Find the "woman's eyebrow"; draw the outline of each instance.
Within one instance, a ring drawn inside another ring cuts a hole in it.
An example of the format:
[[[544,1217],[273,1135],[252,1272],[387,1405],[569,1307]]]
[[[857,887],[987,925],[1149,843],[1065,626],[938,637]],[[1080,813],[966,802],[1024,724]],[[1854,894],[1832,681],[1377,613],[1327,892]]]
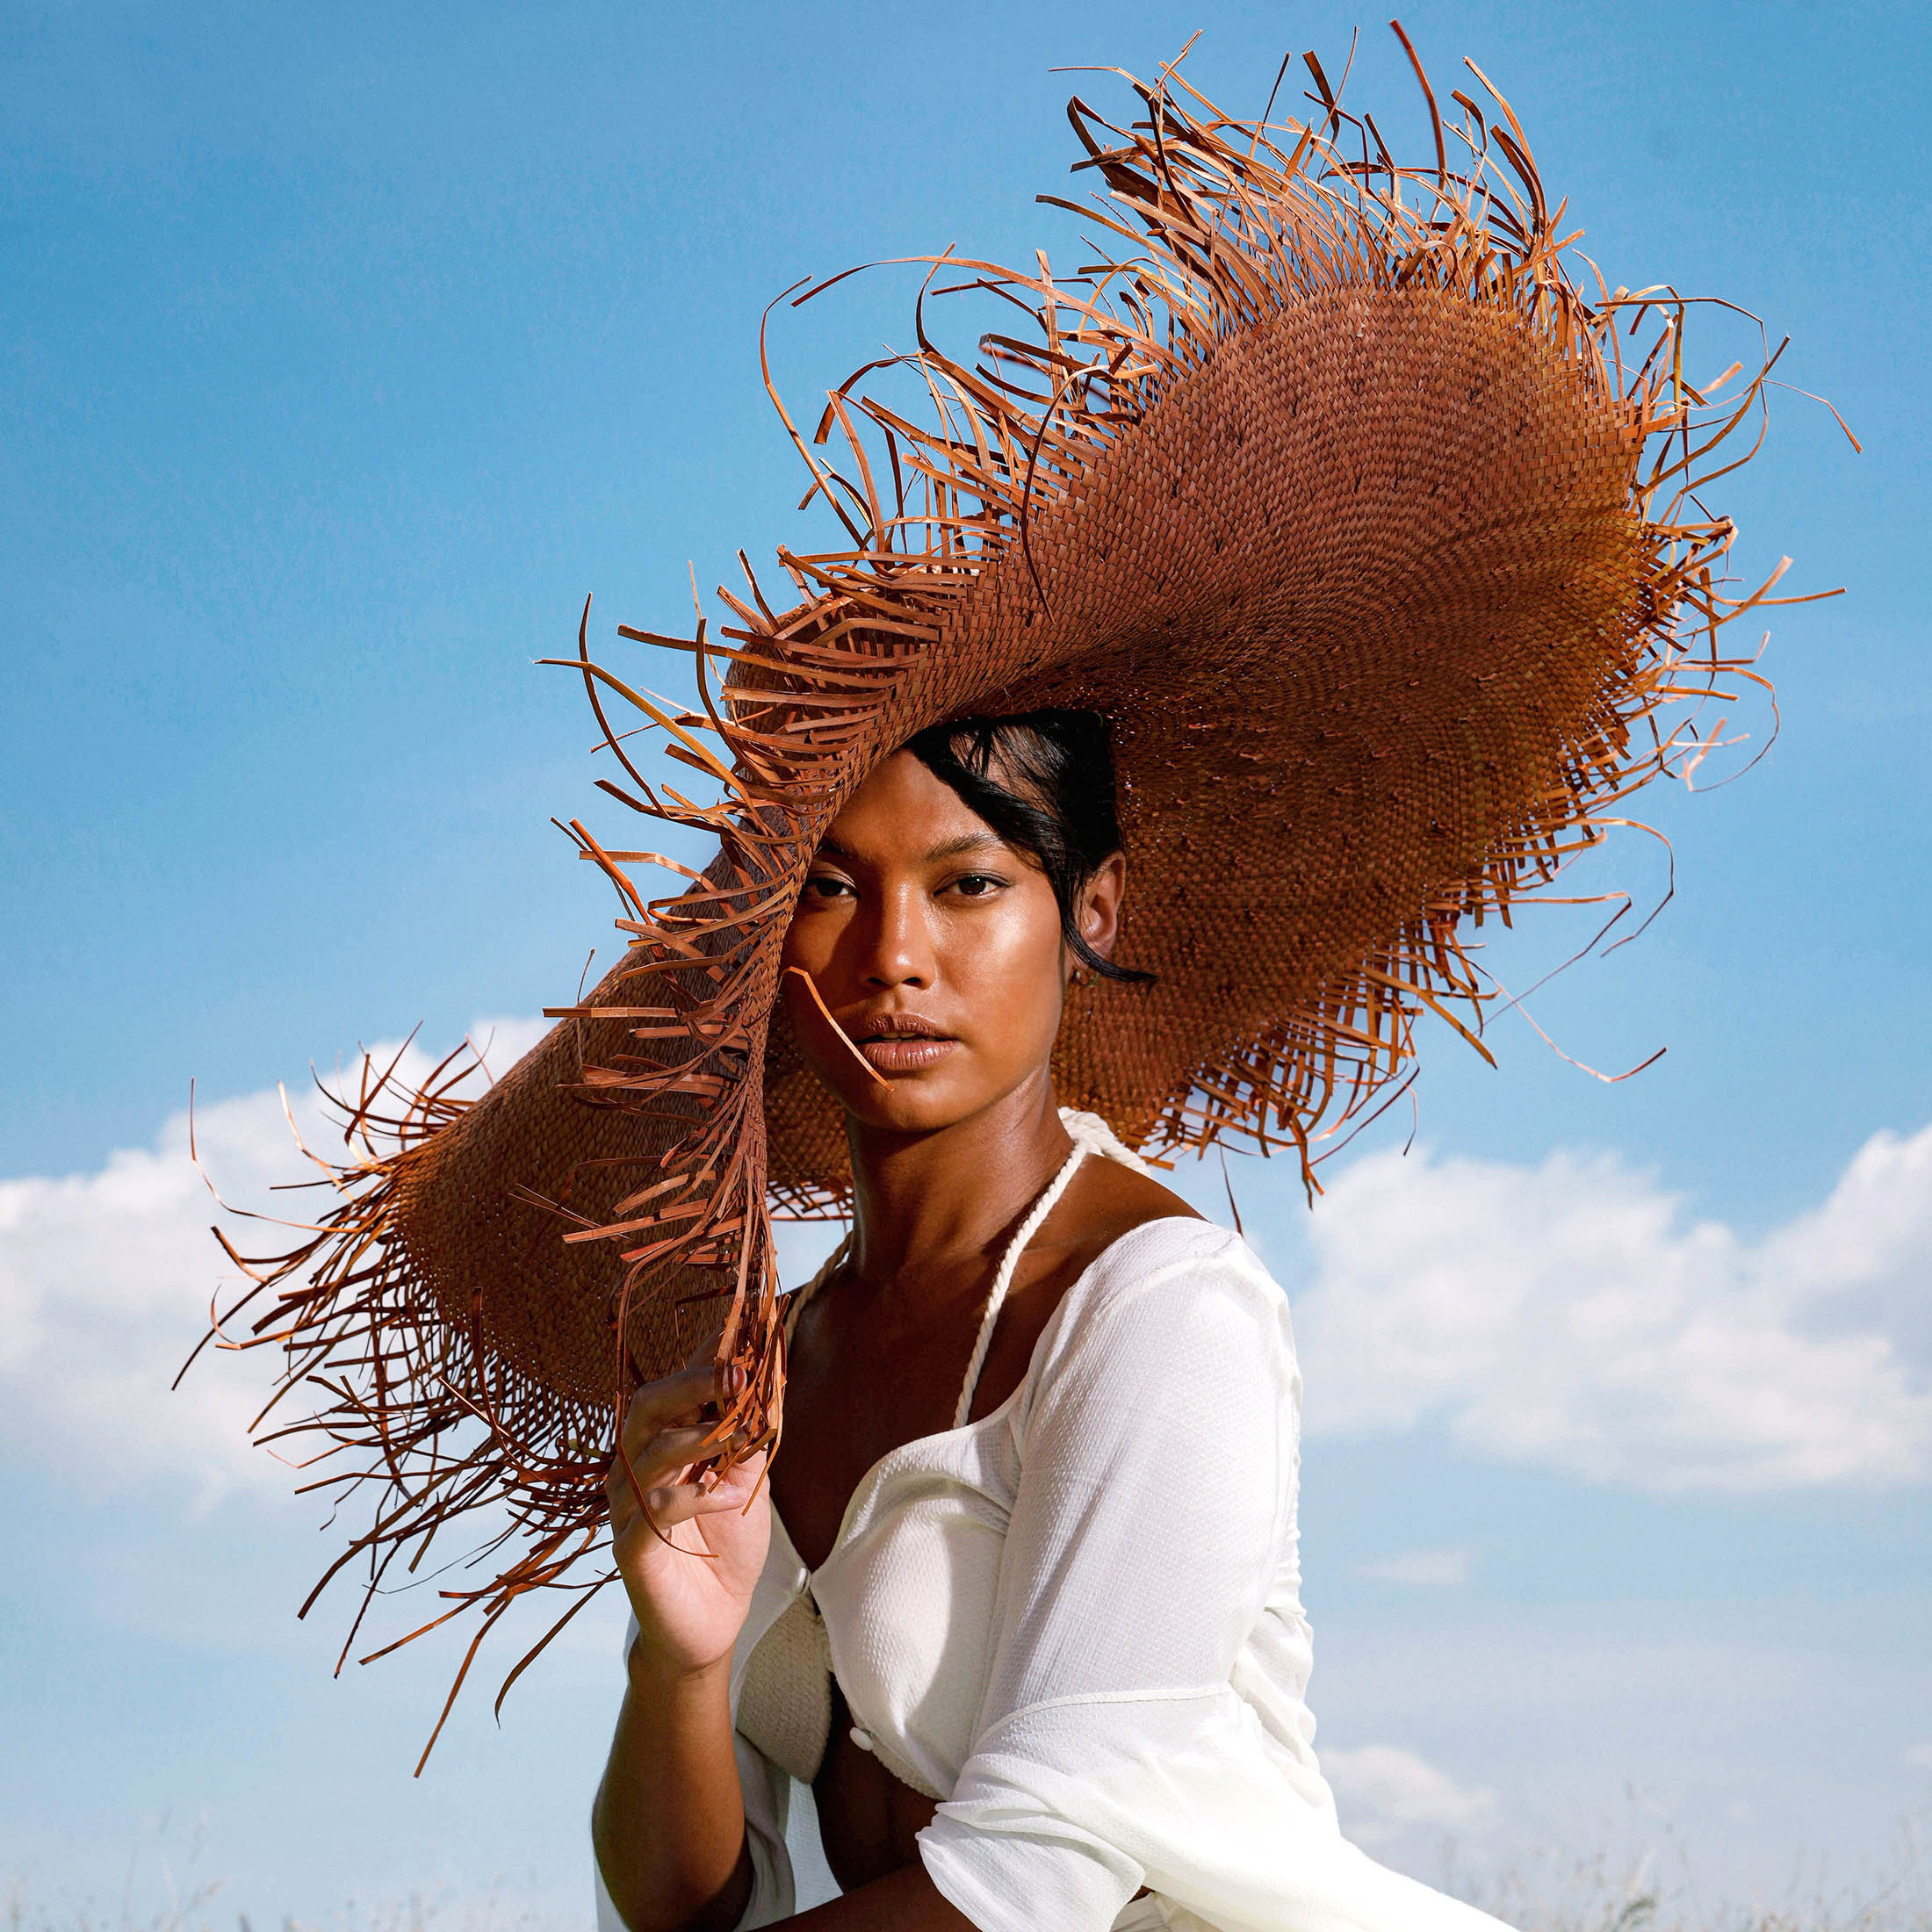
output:
[[[992,848],[1006,849],[1006,842],[991,831],[963,834],[944,841],[928,850],[923,856],[923,862],[931,863],[968,853]],[[856,856],[828,835],[820,840],[814,854],[814,860],[830,860],[854,862]]]
[[[1005,848],[1006,842],[995,833],[989,831],[961,835],[943,842],[929,849],[925,856],[926,862],[934,862],[968,853],[993,847]]]

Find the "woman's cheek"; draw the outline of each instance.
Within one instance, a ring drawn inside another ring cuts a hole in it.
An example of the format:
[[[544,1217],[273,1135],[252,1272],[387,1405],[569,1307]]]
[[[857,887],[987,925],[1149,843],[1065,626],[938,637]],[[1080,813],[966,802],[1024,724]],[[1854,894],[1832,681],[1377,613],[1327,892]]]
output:
[[[970,991],[970,1004],[991,1036],[1022,1052],[1043,1040],[1049,1043],[1057,1025],[1061,992],[1059,976],[1060,938],[1056,907],[1049,934],[1043,934],[1037,908],[1018,907],[995,922],[996,931],[984,932],[961,950],[958,983]]]
[[[794,912],[781,954],[782,966],[799,966],[819,978],[830,963],[842,922],[833,908],[803,907]]]

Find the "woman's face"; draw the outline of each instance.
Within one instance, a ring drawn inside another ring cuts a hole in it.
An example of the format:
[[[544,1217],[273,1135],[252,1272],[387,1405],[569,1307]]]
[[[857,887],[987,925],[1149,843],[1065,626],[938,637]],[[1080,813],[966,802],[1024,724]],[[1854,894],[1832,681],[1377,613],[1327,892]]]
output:
[[[787,938],[782,963],[808,972],[825,1005],[880,1078],[867,1074],[826,1023],[798,975],[786,974],[782,995],[796,1038],[811,1071],[859,1123],[892,1132],[925,1133],[969,1119],[1032,1081],[1045,1085],[1070,966],[1055,895],[1037,861],[1006,842],[910,752],[887,758],[860,787],[830,828],[814,857]],[[1075,909],[1084,936],[1103,955],[1113,944],[1125,872],[1116,854],[1082,892]]]

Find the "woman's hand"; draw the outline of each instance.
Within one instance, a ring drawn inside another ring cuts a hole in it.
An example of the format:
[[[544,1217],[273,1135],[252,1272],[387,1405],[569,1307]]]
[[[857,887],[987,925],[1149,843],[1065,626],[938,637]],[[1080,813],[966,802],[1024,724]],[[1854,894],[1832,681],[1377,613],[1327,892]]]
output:
[[[721,1372],[710,1365],[709,1343],[685,1370],[640,1387],[629,1405],[622,1432],[623,1449],[607,1477],[614,1556],[640,1628],[631,1660],[676,1677],[700,1673],[729,1658],[766,1558],[770,1528],[768,1495],[761,1481],[768,1452],[750,1456],[720,1481],[707,1477],[708,1489],[690,1481],[691,1460],[710,1431],[704,1409],[732,1391],[720,1387],[719,1376],[741,1374],[735,1367]],[[704,1453],[712,1456],[738,1439],[727,1438]]]

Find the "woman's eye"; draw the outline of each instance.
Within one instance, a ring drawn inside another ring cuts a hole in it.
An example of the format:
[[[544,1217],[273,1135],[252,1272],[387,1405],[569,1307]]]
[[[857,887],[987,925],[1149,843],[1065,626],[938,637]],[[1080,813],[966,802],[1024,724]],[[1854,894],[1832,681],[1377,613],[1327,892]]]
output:
[[[823,900],[833,900],[850,894],[853,889],[848,882],[834,876],[811,876],[806,880],[804,890],[807,895]]]
[[[954,882],[954,889],[966,898],[977,898],[986,896],[998,890],[1003,882],[988,875],[968,875]]]

